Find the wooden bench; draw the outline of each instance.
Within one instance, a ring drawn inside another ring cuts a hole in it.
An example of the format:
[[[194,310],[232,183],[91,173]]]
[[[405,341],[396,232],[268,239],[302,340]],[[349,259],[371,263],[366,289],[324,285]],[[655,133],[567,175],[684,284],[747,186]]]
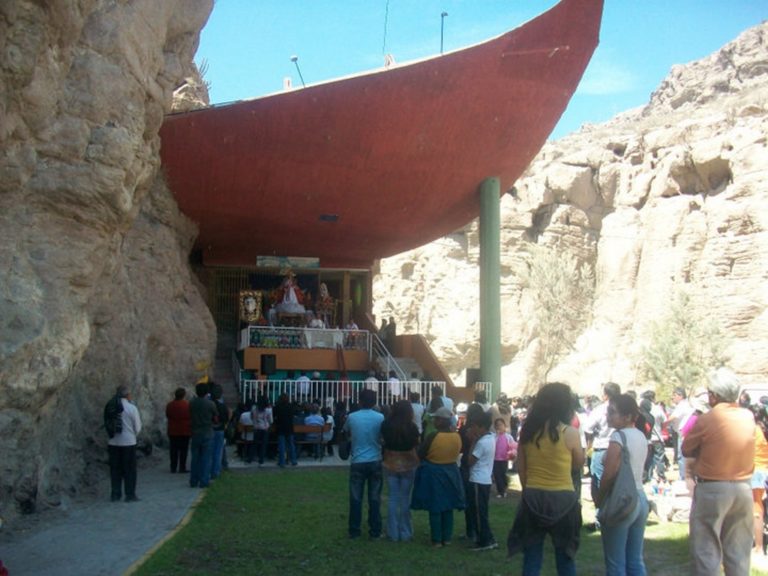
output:
[[[323,436],[332,430],[330,422],[323,425],[314,425],[294,424],[294,441],[296,445],[306,445],[319,446],[320,460],[322,460],[326,450],[327,442]],[[317,434],[317,439],[306,439],[306,434]]]

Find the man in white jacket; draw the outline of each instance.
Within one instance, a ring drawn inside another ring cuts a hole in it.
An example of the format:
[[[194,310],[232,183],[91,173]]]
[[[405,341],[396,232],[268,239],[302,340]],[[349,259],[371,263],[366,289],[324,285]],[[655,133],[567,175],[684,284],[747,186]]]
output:
[[[136,451],[137,443],[137,437],[141,430],[142,425],[140,416],[137,408],[131,401],[131,393],[127,386],[122,385],[117,388],[116,395],[122,405],[122,411],[118,416],[121,420],[120,431],[115,433],[109,440],[108,445],[111,482],[111,502],[120,501],[124,490],[126,502],[134,502],[140,500],[136,495],[137,471]]]

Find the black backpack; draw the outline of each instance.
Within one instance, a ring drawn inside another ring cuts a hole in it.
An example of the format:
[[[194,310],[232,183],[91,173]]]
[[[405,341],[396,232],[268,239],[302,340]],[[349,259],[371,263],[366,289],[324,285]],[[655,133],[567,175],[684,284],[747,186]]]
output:
[[[123,407],[121,397],[116,395],[107,402],[104,409],[104,427],[109,437],[112,438],[117,434],[122,433],[122,417]]]

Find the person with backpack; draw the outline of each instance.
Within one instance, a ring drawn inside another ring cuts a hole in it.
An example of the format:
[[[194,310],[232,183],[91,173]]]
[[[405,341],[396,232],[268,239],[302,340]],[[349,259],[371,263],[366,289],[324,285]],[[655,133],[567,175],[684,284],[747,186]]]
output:
[[[125,384],[117,387],[115,396],[109,400],[104,411],[104,424],[109,436],[108,449],[111,484],[111,502],[120,501],[124,492],[126,502],[134,502],[139,500],[136,494],[137,474],[137,462],[136,457],[137,437],[141,430],[142,424],[138,410],[131,400],[131,394],[129,389]]]

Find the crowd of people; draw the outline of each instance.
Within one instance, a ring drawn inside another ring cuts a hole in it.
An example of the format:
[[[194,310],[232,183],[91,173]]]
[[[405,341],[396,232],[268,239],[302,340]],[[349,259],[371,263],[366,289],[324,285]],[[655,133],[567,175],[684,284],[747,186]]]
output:
[[[739,395],[740,385],[732,371],[724,367],[711,373],[708,387],[688,395],[684,389],[675,389],[669,410],[650,390],[638,396],[612,383],[604,384],[602,398],[578,398],[566,384],[546,383],[535,396],[509,399],[502,393],[491,406],[481,391],[470,406],[457,406],[435,386],[429,403],[422,405],[418,392],[387,405],[378,405],[376,391],[363,388],[357,405],[323,406],[319,400],[298,405],[283,394],[273,407],[265,395],[241,409],[234,420],[247,425],[252,435],[242,456],[247,462],[267,460],[270,430],[277,434],[277,465],[298,464],[292,428],[297,423],[330,425],[322,447],[347,449],[350,461],[348,535],[352,539],[361,537],[364,503],[368,506],[367,528],[370,539],[413,540],[412,510],[422,510],[428,513],[431,544],[437,548],[450,545],[454,537],[454,511],[463,511],[465,538],[477,552],[499,547],[491,527],[489,502],[494,486],[497,499],[507,496],[510,471],[516,471],[523,491],[506,543],[510,556],[522,552],[525,575],[540,573],[546,535],[551,538],[558,575],[575,574],[582,525],[581,482],[586,468],[590,479],[590,495],[596,507],[596,522],[588,528],[600,531],[607,575],[646,575],[643,551],[645,530],[650,507],[647,486],[670,482],[676,461],[677,477],[690,488],[693,500],[689,521],[692,574],[717,574],[722,565],[728,575],[748,575],[752,547],[762,548],[765,483],[768,473],[768,397],[755,404]],[[184,389],[178,389],[167,407],[171,473],[188,473],[191,487],[205,487],[227,466],[223,435],[233,414],[222,401],[220,385],[197,384],[195,397],[187,403]],[[118,414],[119,430],[110,430],[109,450],[113,500],[136,501],[135,438],[142,426],[128,390],[121,386],[104,411]],[[621,491],[628,496],[626,509],[617,514],[611,501]],[[385,480],[388,490],[386,527],[379,507]],[[187,447],[191,447],[191,465],[186,467]]]

